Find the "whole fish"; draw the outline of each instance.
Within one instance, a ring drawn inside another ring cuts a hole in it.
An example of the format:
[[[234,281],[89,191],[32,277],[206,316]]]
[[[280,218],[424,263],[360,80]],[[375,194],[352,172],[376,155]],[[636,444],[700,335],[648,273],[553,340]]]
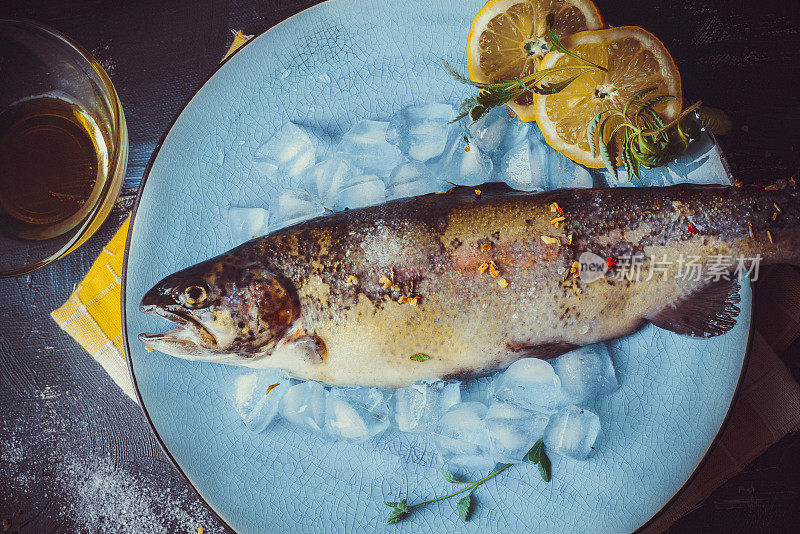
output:
[[[737,324],[738,272],[744,269],[753,277],[762,263],[800,263],[800,193],[793,187],[776,188],[683,185],[649,188],[567,189],[535,194],[515,191],[502,184],[486,184],[477,188],[457,187],[445,193],[398,200],[375,206],[335,213],[282,229],[164,278],[143,297],[140,310],[173,320],[180,327],[163,333],[139,335],[148,347],[186,359],[284,370],[296,377],[336,385],[403,387],[422,377],[465,378],[503,368],[521,357],[554,357],[575,347],[631,334],[647,321],[681,334],[706,337],[722,334]]]

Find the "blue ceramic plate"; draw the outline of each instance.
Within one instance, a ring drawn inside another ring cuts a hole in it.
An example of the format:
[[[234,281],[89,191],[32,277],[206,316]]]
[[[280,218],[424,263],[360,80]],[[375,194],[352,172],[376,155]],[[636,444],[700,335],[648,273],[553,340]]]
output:
[[[447,489],[424,441],[390,435],[364,445],[330,441],[279,422],[260,435],[246,429],[229,401],[232,382],[242,371],[222,365],[193,363],[146,351],[135,334],[164,328],[164,321],[137,312],[143,293],[165,275],[230,248],[227,213],[230,206],[267,205],[281,186],[262,177],[253,165],[253,153],[281,125],[290,121],[339,135],[361,118],[384,120],[402,106],[427,102],[459,102],[469,91],[451,80],[438,65],[440,57],[463,69],[465,43],[472,16],[481,6],[483,0],[411,0],[406,2],[333,0],[296,15],[248,44],[212,76],[183,110],[154,156],[142,186],[129,241],[125,274],[123,309],[131,368],[142,404],[163,445],[200,494],[222,518],[238,532],[433,532],[631,532],[646,522],[677,492],[697,467],[722,426],[739,381],[748,342],[751,302],[749,285],[743,286],[740,322],[729,334],[708,340],[690,339],[648,326],[636,334],[610,343],[622,387],[599,403],[596,410],[605,425],[594,454],[586,463],[553,456],[553,482],[545,484],[530,464],[511,468],[479,489],[477,509],[468,523],[461,522],[449,501],[429,505],[396,526],[386,527],[385,499],[430,497]],[[671,170],[697,181],[719,182],[727,180],[718,151],[708,139],[691,158]],[[661,184],[670,174],[650,173],[646,183]]]

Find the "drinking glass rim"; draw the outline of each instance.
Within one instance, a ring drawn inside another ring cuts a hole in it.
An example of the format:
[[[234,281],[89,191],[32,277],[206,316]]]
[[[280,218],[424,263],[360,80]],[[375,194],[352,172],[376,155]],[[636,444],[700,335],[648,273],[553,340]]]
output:
[[[0,278],[13,277],[28,273],[45,266],[60,258],[70,251],[83,239],[87,231],[95,220],[108,195],[113,182],[109,177],[114,177],[120,164],[124,167],[127,161],[120,161],[120,154],[127,151],[127,146],[122,145],[127,143],[127,136],[124,115],[120,99],[110,78],[105,70],[91,53],[74,40],[60,32],[46,25],[25,18],[0,18],[0,25],[12,25],[21,27],[53,37],[75,52],[89,64],[102,82],[102,89],[109,100],[112,113],[112,142],[113,146],[112,157],[108,158],[110,163],[105,182],[97,201],[90,211],[73,236],[53,253],[44,258],[18,268],[0,272]]]

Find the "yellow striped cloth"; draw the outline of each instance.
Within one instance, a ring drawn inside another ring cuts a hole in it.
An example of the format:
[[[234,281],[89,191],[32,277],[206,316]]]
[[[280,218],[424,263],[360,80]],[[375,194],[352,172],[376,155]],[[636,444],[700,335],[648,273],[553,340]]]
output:
[[[125,243],[130,220],[129,216],[110,241],[104,248],[84,278],[77,286],[66,302],[50,314],[56,323],[72,337],[98,361],[114,382],[122,388],[125,393],[135,400],[135,395],[126,362],[121,323],[121,276]]]

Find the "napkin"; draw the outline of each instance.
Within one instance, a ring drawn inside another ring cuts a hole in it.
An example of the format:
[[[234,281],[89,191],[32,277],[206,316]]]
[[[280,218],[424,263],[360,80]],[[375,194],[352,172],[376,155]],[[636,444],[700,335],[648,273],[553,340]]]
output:
[[[132,399],[136,398],[126,362],[121,322],[121,276],[125,243],[130,221],[128,217],[99,255],[85,277],[76,287],[66,302],[60,307],[52,312],[51,316],[59,326],[78,342],[102,367],[114,382]]]

